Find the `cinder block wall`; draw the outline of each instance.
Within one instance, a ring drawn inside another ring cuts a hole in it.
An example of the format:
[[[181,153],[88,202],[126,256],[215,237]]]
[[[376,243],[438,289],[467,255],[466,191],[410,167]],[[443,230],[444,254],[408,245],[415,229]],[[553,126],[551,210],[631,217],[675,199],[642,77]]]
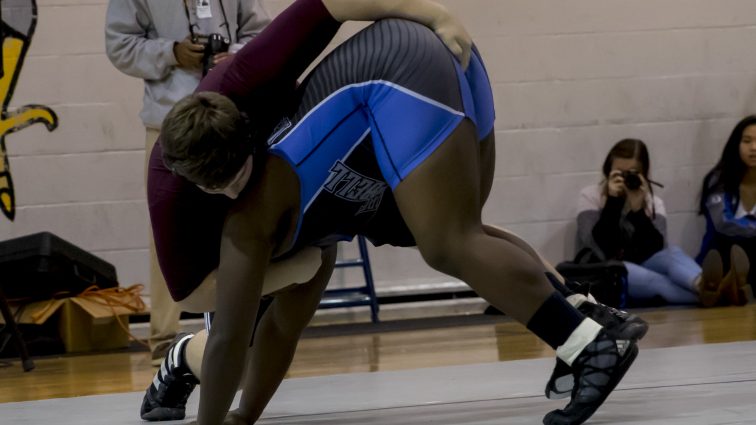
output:
[[[497,172],[493,191],[484,212],[485,221],[515,231],[555,262],[573,256],[575,203],[578,190],[601,179],[598,170],[609,147],[624,136],[644,139],[651,148],[653,177],[667,186],[658,192],[666,202],[669,215],[669,240],[695,255],[702,232],[702,221],[694,212],[701,178],[717,159],[728,133],[741,116],[756,111],[756,2],[749,0],[580,0],[444,0],[445,4],[467,24],[486,60],[496,99]],[[123,285],[145,281],[147,274],[147,217],[143,189],[144,130],[137,116],[142,96],[142,82],[117,72],[105,57],[103,30],[106,0],[39,0],[39,22],[9,107],[36,104],[50,106],[59,116],[59,128],[50,133],[38,124],[5,137],[18,206],[14,222],[0,216],[0,240],[47,229],[116,264]],[[379,288],[449,280],[425,266],[416,251],[381,247],[370,252]],[[332,285],[341,286],[360,280],[357,273],[338,272]],[[291,1],[266,1],[269,10],[275,15]],[[341,39],[361,27],[347,25]],[[346,246],[345,257],[355,250]]]

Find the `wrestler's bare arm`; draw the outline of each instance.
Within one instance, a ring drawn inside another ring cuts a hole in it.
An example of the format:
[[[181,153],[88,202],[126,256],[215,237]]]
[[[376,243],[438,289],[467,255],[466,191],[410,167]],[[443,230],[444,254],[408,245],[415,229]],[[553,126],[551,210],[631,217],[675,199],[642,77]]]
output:
[[[445,6],[429,0],[321,0],[329,12],[337,21],[344,22],[349,20],[362,21],[372,21],[385,18],[402,18],[415,21],[433,29],[465,68],[469,62],[471,51],[472,39],[458,19],[448,12]]]
[[[297,223],[291,220],[291,212],[298,207],[298,182],[291,168],[279,158],[269,157],[259,178],[242,196],[226,220],[221,241],[220,260],[217,275],[216,310],[213,322],[213,329],[208,338],[202,365],[201,388],[198,421],[199,425],[217,425],[222,424],[232,402],[241,378],[247,351],[253,332],[266,269],[271,259],[286,243]]]
[[[281,350],[281,339],[290,334],[292,328],[296,328],[301,332],[311,320],[334,269],[337,256],[337,246],[334,245],[321,249],[321,265],[311,279],[304,283],[282,290],[266,313],[270,313],[273,319],[269,316],[261,320],[275,321],[277,330],[269,340],[264,336],[271,336],[271,332],[264,329],[265,323],[258,323],[255,346],[258,356],[252,355],[248,356],[248,361],[242,383],[243,394],[240,400],[238,409],[227,416],[226,425],[230,422],[230,417],[236,416],[245,420],[238,423],[249,424],[255,423],[280,384],[290,364],[296,345],[291,346],[291,351]],[[264,355],[259,355],[263,351],[273,354],[266,363]],[[277,346],[274,341],[280,341]]]
[[[242,234],[249,231],[248,222],[238,214],[230,216],[225,226],[221,246],[216,303],[217,307],[213,322],[213,332],[209,335],[202,364],[200,403],[198,415],[198,423],[204,425],[213,425],[222,424],[225,416],[228,411],[239,383],[259,304],[265,271],[273,250],[271,242],[260,235]]]

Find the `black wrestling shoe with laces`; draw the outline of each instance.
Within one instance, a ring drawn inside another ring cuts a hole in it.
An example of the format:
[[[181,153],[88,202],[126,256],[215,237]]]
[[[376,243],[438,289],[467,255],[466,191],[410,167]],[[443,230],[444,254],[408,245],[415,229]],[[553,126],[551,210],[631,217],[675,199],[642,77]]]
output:
[[[614,336],[619,339],[627,339],[636,341],[642,339],[647,332],[649,327],[647,323],[637,315],[599,303],[584,302],[578,308],[579,311],[603,326],[609,334]]]
[[[632,364],[637,356],[638,350],[637,344],[633,341],[613,338],[603,328],[594,340],[588,344],[573,363],[572,367],[576,384],[572,391],[572,398],[568,405],[563,409],[551,411],[543,419],[543,425],[578,425],[584,423],[602,404],[620,381]]]
[[[583,302],[578,310],[604,327],[608,334],[617,339],[628,340],[636,342],[644,337],[648,330],[648,324],[638,316],[606,305]],[[569,396],[575,384],[571,367],[558,358],[552,374],[546,385],[545,392],[546,397],[550,399],[561,399]]]
[[[178,334],[168,351],[166,356],[154,378],[152,383],[146,391],[141,408],[140,414],[142,419],[148,421],[157,421],[180,420],[184,419],[186,403],[192,391],[199,382],[186,365],[184,357],[184,348],[193,335],[186,333]]]

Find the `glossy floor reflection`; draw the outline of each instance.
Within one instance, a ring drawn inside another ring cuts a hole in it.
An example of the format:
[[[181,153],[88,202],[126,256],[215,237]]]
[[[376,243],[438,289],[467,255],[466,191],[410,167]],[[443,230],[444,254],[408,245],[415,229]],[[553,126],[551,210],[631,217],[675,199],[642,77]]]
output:
[[[546,412],[564,405],[565,401],[548,401],[542,395],[542,386],[552,366],[551,359],[534,359],[481,364],[367,373],[358,373],[287,379],[259,424],[334,424],[338,425],[385,424],[436,424],[447,425],[528,424],[539,423]],[[753,364],[756,341],[643,350],[623,382],[589,423],[636,424],[698,424],[702,425],[751,424],[756,423],[756,369]],[[137,414],[141,393],[130,393],[0,404],[0,416],[4,423],[82,425],[107,423],[111,425],[134,425],[142,423]],[[196,412],[197,394],[191,398],[187,411]]]

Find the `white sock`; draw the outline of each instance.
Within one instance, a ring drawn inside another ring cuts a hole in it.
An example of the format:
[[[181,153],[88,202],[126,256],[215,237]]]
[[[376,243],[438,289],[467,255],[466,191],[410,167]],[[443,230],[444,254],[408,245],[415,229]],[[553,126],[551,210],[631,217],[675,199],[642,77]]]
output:
[[[588,299],[587,297],[581,294],[576,293],[567,297],[566,299],[573,307],[577,308],[583,303],[589,300]]]
[[[589,318],[585,318],[580,324],[572,333],[564,344],[558,347],[556,351],[557,357],[564,361],[571,366],[574,361],[585,348],[589,344],[594,340],[603,327]]]
[[[577,293],[567,296],[566,300],[577,309],[583,302],[589,302],[594,304],[598,304],[597,300],[589,293],[588,295],[584,295]]]

